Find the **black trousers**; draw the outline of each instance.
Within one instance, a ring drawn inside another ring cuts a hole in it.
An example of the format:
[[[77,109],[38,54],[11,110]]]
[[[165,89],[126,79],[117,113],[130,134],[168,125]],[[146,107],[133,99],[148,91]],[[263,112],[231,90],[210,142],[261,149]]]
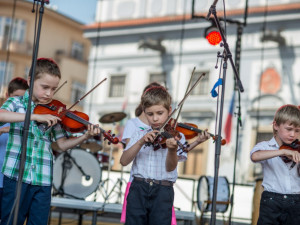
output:
[[[257,225],[300,225],[300,194],[281,194],[270,192],[264,191],[262,194],[260,205],[259,217]]]
[[[174,191],[172,186],[165,186],[158,184],[152,183],[148,183],[141,181],[134,180],[131,184],[127,198],[126,219],[125,225],[170,225],[172,217],[172,209],[174,198]]]

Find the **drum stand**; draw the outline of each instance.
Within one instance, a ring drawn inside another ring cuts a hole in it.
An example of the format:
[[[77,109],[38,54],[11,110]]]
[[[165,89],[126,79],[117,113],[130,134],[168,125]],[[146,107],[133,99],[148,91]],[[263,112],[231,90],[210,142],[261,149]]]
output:
[[[110,146],[109,161],[108,168],[107,179],[102,182],[101,181],[100,187],[102,187],[106,184],[104,183],[107,182],[106,185],[105,195],[103,196],[103,194],[100,188],[100,191],[102,195],[104,198],[104,203],[108,200],[111,195],[115,190],[115,188],[119,188],[118,192],[117,193],[117,199],[116,203],[121,203],[122,201],[122,189],[123,181],[127,182],[123,179],[123,168],[122,166],[121,173],[121,178],[118,178],[116,182],[110,191],[108,191],[110,178],[111,165],[110,163],[112,159],[112,155],[113,147],[112,145]],[[113,112],[115,113],[110,113],[102,116],[99,121],[101,123],[111,123],[113,124],[113,128],[115,128],[116,122],[120,121],[126,117],[126,114],[123,112]]]
[[[203,217],[205,212],[204,211],[203,209],[201,212],[200,219],[200,223],[198,224],[203,225],[204,225]],[[205,200],[207,201],[204,201],[202,205],[202,209],[206,208],[205,207],[205,205],[210,204],[211,204],[214,202],[210,200]],[[216,204],[218,204],[228,205],[232,202],[228,201],[216,201]],[[222,213],[223,217],[223,222],[225,225],[225,221],[224,212]]]
[[[101,193],[104,198],[104,203],[107,202],[113,193],[114,192],[116,192],[117,196],[117,199],[115,203],[119,203],[121,204],[123,200],[123,195],[125,195],[122,192],[123,181],[126,185],[126,182],[123,177],[123,167],[122,165],[121,172],[121,177],[116,180],[118,181],[116,181],[110,191],[109,189],[110,173],[111,169],[111,165],[110,163],[112,159],[112,152],[113,148],[111,145],[110,149],[109,158],[108,171],[107,175],[107,179],[103,181],[101,185],[102,187],[105,185],[106,185],[105,192],[105,194]]]

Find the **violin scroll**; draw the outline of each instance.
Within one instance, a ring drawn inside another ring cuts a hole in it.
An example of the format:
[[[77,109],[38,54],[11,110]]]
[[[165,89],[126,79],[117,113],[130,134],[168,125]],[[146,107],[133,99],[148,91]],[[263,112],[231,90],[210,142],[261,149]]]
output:
[[[103,132],[104,140],[109,140],[108,144],[110,145],[111,143],[116,144],[120,143],[119,142],[119,140],[116,136],[115,138],[115,134],[111,134],[111,130],[106,131],[108,132]]]

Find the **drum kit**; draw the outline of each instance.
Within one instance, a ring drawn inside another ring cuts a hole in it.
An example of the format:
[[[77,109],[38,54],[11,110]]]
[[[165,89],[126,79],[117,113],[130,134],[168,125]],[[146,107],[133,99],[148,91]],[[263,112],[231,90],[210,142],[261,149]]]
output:
[[[108,170],[108,180],[109,178],[109,173],[114,163],[114,159],[112,156],[112,145],[110,145],[110,152],[108,153],[104,152],[100,134],[100,137],[94,137],[85,141],[76,148],[65,151],[60,151],[56,143],[52,143],[53,154],[55,158],[53,168],[53,183],[54,191],[53,195],[59,195],[65,197],[80,199],[84,199],[93,193],[95,193],[101,186],[103,189],[102,178],[102,170]],[[126,117],[126,114],[122,112],[116,112],[108,114],[102,116],[99,121],[102,123],[114,123],[120,121]],[[106,201],[109,197],[109,193],[105,198]]]
[[[212,203],[213,191],[214,177],[208,176],[201,176],[198,181],[197,194],[197,204],[200,211],[201,212],[200,221],[201,225],[203,222],[203,214],[207,212],[211,212],[212,210]],[[230,194],[229,183],[226,177],[222,176],[218,176],[218,183],[216,205],[216,212],[225,213],[227,210],[229,206],[230,202]]]

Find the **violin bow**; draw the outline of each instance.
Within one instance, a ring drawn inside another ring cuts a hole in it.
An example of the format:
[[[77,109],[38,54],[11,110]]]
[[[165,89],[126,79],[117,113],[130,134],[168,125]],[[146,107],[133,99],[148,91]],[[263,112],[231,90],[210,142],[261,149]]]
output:
[[[64,83],[59,86],[55,91],[54,94],[55,94],[67,83],[67,79],[65,82],[64,80]]]
[[[159,133],[161,133],[166,125],[167,125],[173,115],[184,102],[189,95],[190,95],[192,91],[196,86],[199,82],[203,76],[205,76],[206,73],[202,73],[190,89],[185,95],[178,105],[175,108],[169,116],[165,122],[159,130]]]
[[[191,84],[192,79],[194,75],[196,67],[194,67],[194,68],[191,75],[188,85],[186,89],[185,94],[186,95]],[[184,104],[182,104],[179,109],[178,112],[177,116],[175,120],[174,126],[175,128],[178,122],[178,119],[180,115],[183,105]]]
[[[101,84],[108,79],[106,78],[105,78],[96,85],[89,91],[83,96],[78,100],[70,107],[69,108],[68,110],[72,109],[75,105],[76,105],[88,95],[93,91]]]

